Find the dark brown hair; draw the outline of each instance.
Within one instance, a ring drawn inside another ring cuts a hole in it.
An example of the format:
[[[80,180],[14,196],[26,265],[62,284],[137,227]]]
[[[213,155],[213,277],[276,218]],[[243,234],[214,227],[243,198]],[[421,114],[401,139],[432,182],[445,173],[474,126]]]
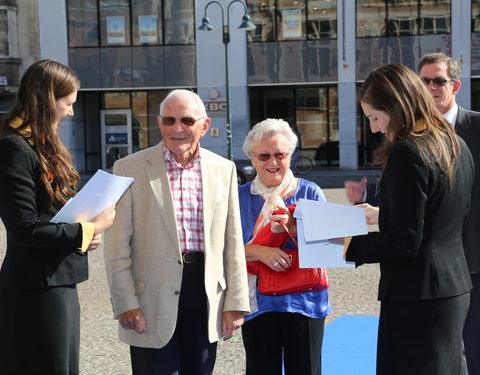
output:
[[[376,151],[375,158],[378,163],[385,166],[388,155],[392,148],[400,141],[408,138],[416,144],[423,160],[429,165],[437,165],[447,176],[452,183],[460,147],[455,131],[435,106],[434,100],[424,84],[415,72],[407,67],[400,64],[386,64],[372,71],[363,84],[359,92],[359,101],[371,105],[376,110],[384,112],[390,116],[390,121],[388,125],[388,134],[383,145]]]
[[[80,81],[70,68],[52,59],[35,61],[26,71],[20,82],[16,103],[12,109],[3,117],[0,132],[1,137],[13,134],[20,134],[21,130],[30,129],[31,134],[30,138],[33,142],[33,148],[39,160],[41,169],[41,179],[50,197],[51,203],[55,200],[65,203],[67,199],[75,194],[74,190],[78,185],[80,179],[78,173],[73,166],[72,157],[61,141],[54,125],[56,114],[55,109],[56,101],[77,91],[80,86]],[[16,129],[9,126],[18,118],[22,120],[22,124]]]
[[[441,52],[427,54],[421,57],[418,64],[417,71],[419,74],[424,65],[435,64],[441,62],[445,62],[447,67],[447,73],[450,79],[455,80],[459,80],[460,78],[461,70],[460,65],[458,61],[445,54]]]

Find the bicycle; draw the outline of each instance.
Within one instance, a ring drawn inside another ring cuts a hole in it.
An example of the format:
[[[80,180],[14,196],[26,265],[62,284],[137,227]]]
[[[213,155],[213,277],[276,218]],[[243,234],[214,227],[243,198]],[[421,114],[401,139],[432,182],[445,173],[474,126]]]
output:
[[[308,157],[300,154],[301,153],[297,153],[297,155],[292,161],[293,172],[299,175],[307,175],[311,172],[313,168],[313,164],[312,160]]]

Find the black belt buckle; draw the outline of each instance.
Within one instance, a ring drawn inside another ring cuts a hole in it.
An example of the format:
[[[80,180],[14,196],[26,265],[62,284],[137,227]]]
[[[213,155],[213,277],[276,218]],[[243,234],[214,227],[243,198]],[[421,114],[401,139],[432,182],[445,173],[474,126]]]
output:
[[[182,255],[183,263],[188,264],[195,263],[199,261],[203,258],[203,252],[183,252]]]

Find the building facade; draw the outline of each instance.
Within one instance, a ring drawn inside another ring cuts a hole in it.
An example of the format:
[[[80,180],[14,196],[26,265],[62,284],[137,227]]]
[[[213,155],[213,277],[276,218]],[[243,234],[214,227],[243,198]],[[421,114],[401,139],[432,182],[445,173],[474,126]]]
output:
[[[80,77],[82,86],[75,109],[75,116],[62,127],[64,139],[72,152],[79,171],[87,172],[102,168],[108,170],[117,158],[157,143],[161,138],[156,122],[160,102],[172,88],[194,89],[205,102],[212,124],[209,132],[202,140],[202,146],[222,155],[227,156],[227,132],[231,128],[233,158],[245,158],[241,150],[244,138],[251,126],[267,117],[282,118],[291,124],[300,136],[302,153],[312,159],[317,166],[346,169],[365,168],[371,166],[371,151],[377,141],[358,107],[356,92],[367,74],[378,65],[392,62],[401,63],[415,69],[419,57],[426,53],[442,51],[462,62],[462,88],[457,102],[464,107],[480,111],[480,1],[472,0],[248,0],[90,0],[22,0],[29,12],[38,14],[37,22],[22,23],[23,12],[19,1],[5,0],[0,5],[0,101],[7,107],[6,97],[14,94],[19,74],[35,58],[56,58],[72,67]],[[238,29],[246,10],[256,28],[250,32]],[[214,31],[204,32],[198,30],[204,16],[209,18]],[[18,68],[15,74],[5,68],[5,60]],[[9,94],[5,95],[2,77],[7,77]],[[23,49],[31,49],[30,55],[19,52]],[[34,44],[38,46],[38,57],[33,49]]]
[[[13,105],[21,74],[31,63],[39,58],[40,54],[38,33],[38,13],[37,0],[0,0],[0,116],[7,111]]]

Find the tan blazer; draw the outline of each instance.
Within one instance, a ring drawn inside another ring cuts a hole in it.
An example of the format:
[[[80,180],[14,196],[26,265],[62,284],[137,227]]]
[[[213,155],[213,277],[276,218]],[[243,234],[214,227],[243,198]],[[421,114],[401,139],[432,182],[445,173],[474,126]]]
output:
[[[117,161],[113,169],[115,174],[134,177],[135,181],[116,205],[116,216],[114,224],[106,233],[104,250],[107,275],[115,317],[124,312],[136,308],[141,308],[146,316],[147,333],[141,334],[119,327],[119,339],[130,345],[142,347],[160,348],[168,343],[175,329],[183,267],[171,191],[168,179],[161,143],[155,146],[135,153]],[[205,253],[205,286],[209,307],[208,328],[210,341],[214,342],[222,337],[221,327],[223,311],[249,311],[247,276],[240,221],[236,169],[232,162],[202,148],[201,160],[203,195]]]

